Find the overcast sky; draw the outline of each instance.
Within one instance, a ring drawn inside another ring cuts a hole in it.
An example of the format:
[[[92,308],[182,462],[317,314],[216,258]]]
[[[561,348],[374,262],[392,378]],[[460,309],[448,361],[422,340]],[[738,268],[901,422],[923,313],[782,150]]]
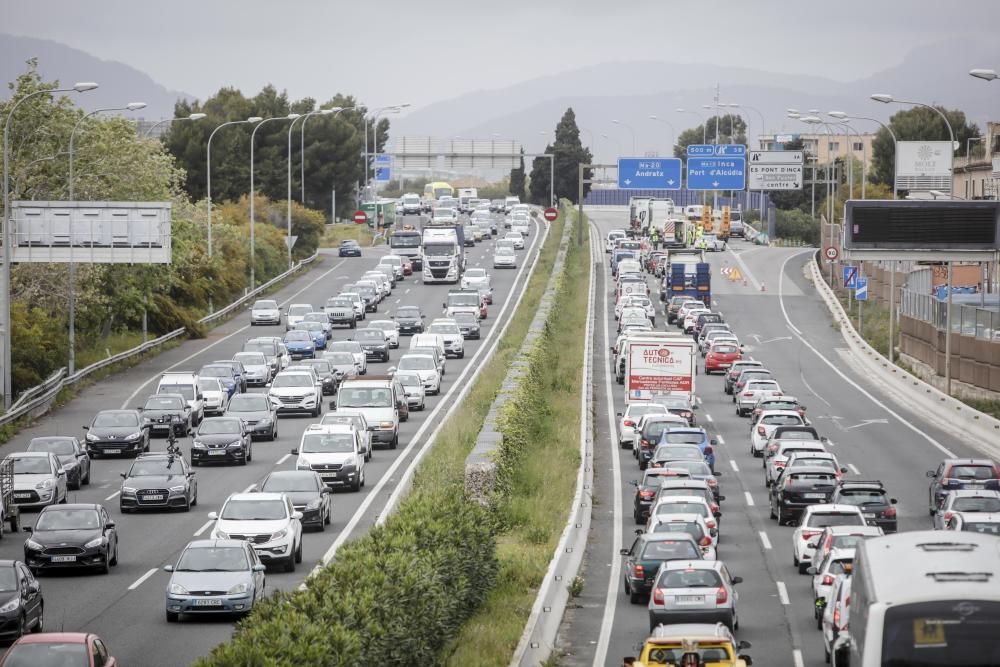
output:
[[[821,4],[813,0],[630,0],[615,2],[600,0],[373,0],[358,3],[339,0],[169,0],[0,0],[0,29],[11,34],[55,40],[105,59],[122,61],[146,73],[162,85],[203,99],[223,85],[233,85],[251,95],[269,82],[287,90],[293,98],[308,96],[324,99],[339,91],[353,93],[370,105],[406,102],[421,105],[480,89],[499,88],[527,79],[609,61],[648,60],[715,63],[793,73],[810,73],[847,81],[896,65],[910,49],[949,38],[996,41],[1000,0],[963,0],[954,4],[931,0],[848,0]],[[1000,66],[1000,45],[996,62],[981,66]]]

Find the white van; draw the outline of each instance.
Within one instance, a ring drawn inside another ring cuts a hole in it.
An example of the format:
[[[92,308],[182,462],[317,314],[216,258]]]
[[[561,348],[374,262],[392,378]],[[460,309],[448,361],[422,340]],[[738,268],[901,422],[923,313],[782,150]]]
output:
[[[199,384],[200,377],[197,373],[185,372],[164,372],[157,387],[156,393],[181,394],[191,409],[192,426],[198,425],[204,418],[204,397]]]

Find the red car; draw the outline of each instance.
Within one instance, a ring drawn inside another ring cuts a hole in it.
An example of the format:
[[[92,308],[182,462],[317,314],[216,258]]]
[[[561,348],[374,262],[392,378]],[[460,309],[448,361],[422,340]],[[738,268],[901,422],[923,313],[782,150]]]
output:
[[[109,652],[103,641],[96,635],[88,633],[58,632],[25,635],[19,638],[7,651],[0,662],[0,667],[17,667],[35,665],[54,665],[78,667],[117,667],[117,661]]]
[[[413,271],[412,264],[411,262],[404,261],[402,264],[403,275],[408,276],[412,275]]]
[[[488,315],[488,309],[486,297],[482,297],[480,303],[479,319],[486,319]]]
[[[729,343],[724,342],[712,345],[705,357],[705,373],[710,374],[714,372],[720,371],[724,372],[731,367],[734,362],[740,360],[742,356],[739,346]]]

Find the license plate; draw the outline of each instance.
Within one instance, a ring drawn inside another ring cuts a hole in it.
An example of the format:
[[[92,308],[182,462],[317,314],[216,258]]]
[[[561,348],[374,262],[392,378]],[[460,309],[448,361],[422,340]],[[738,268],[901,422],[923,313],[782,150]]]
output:
[[[985,484],[973,483],[967,483],[965,486],[966,489],[981,489],[985,488]]]
[[[704,597],[696,595],[690,595],[686,596],[677,596],[676,600],[678,604],[699,604],[704,601]]]
[[[820,493],[808,493],[803,495],[805,498],[818,499],[826,498],[826,494]]]
[[[222,606],[222,600],[218,599],[209,598],[207,599],[198,599],[194,600],[194,606]]]
[[[863,516],[866,518],[870,519],[875,517],[875,514],[873,513],[863,513]]]
[[[719,366],[717,367],[724,368],[728,368],[732,365],[728,363],[721,363],[717,365]]]
[[[24,499],[32,497],[30,492],[15,492],[14,495],[15,498]]]
[[[162,501],[165,497],[161,494],[156,495],[146,495],[142,497],[143,500],[150,501]]]
[[[75,562],[77,560],[77,556],[73,555],[66,555],[62,556],[52,556],[51,559],[53,563]]]
[[[225,450],[211,450],[207,453],[211,456],[220,456],[225,454]]]
[[[118,449],[106,449],[102,451],[104,452],[102,453],[109,454],[120,454],[122,450]]]

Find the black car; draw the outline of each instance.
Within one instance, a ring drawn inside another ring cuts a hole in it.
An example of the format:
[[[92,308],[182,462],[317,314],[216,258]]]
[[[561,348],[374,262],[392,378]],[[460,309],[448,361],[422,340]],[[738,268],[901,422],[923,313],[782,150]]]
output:
[[[30,570],[21,560],[0,560],[0,640],[14,640],[30,632],[42,632],[44,627],[43,618],[44,603],[40,585]]]
[[[339,382],[335,370],[329,361],[325,359],[305,359],[292,364],[292,367],[301,367],[305,366],[313,368],[319,376],[322,382],[322,393],[325,395],[332,395],[336,393],[339,386]]]
[[[251,428],[242,419],[231,416],[205,418],[193,435],[191,454],[191,465],[196,466],[206,463],[235,463],[242,466],[252,461],[252,447]]]
[[[140,408],[143,420],[149,427],[151,434],[162,433],[167,435],[173,427],[174,436],[183,437],[188,433],[191,427],[191,409],[185,398],[179,394],[164,393],[149,396]]]
[[[95,568],[107,575],[110,567],[117,565],[119,540],[116,525],[102,504],[59,504],[44,508],[39,515],[34,528],[24,527],[25,532],[32,534],[24,543],[25,562],[33,573],[42,570],[69,568]]]
[[[838,482],[835,473],[828,468],[817,466],[803,466],[782,471],[770,488],[769,495],[770,517],[777,520],[780,526],[796,520],[808,505],[829,503]]]
[[[98,413],[90,425],[82,427],[87,433],[85,440],[87,450],[92,458],[125,454],[136,456],[142,452],[149,452],[150,426],[144,422],[139,410],[105,410]]]
[[[302,527],[312,526],[321,531],[325,530],[325,526],[332,522],[332,510],[330,496],[330,489],[323,481],[319,474],[311,470],[287,470],[273,472],[267,475],[260,487],[261,492],[285,493],[292,501],[294,509],[302,513]]]
[[[460,331],[465,339],[481,339],[481,325],[479,320],[475,314],[470,312],[465,311],[456,313],[453,318],[458,326]]]
[[[650,509],[663,480],[668,479],[675,479],[682,475],[678,471],[660,468],[652,469],[645,470],[642,480],[634,480],[630,483],[635,487],[633,515],[636,524],[641,523],[648,519]]]
[[[41,451],[54,453],[67,474],[67,484],[70,489],[78,490],[83,485],[90,483],[91,469],[91,460],[79,439],[72,436],[45,436],[33,438],[30,442],[26,451],[33,452]]]
[[[362,253],[361,248],[357,241],[348,239],[341,241],[338,254],[339,257],[361,257]]]
[[[186,511],[197,504],[197,482],[194,478],[196,472],[190,471],[183,457],[159,453],[141,455],[133,463],[127,473],[120,473],[123,478],[120,495],[120,508],[123,513],[141,509],[161,509],[180,508]]]
[[[400,334],[411,334],[424,333],[424,321],[425,316],[418,307],[412,306],[398,308],[393,318],[399,326],[399,330]]]
[[[252,438],[265,439],[272,441],[278,437],[278,424],[276,408],[265,394],[255,393],[246,393],[232,397],[224,416],[240,418],[247,424],[251,431]]]
[[[892,533],[897,532],[898,523],[896,507],[897,499],[889,497],[881,481],[866,481],[852,480],[840,482],[835,490],[830,502],[834,504],[854,505],[860,508],[868,524],[882,528],[884,533]]]
[[[693,333],[693,337],[697,339],[703,326],[710,323],[725,323],[721,313],[713,312],[700,314],[696,320]]]
[[[365,353],[367,359],[384,362],[388,362],[390,358],[388,343],[384,332],[380,329],[365,328],[357,330],[351,340],[357,341],[361,346]]]
[[[652,588],[661,563],[673,560],[702,560],[702,552],[693,537],[687,533],[664,532],[666,533],[639,533],[630,548],[620,550],[620,554],[626,558],[623,569],[625,591],[630,597],[630,602],[637,605],[644,595],[648,595]]]

